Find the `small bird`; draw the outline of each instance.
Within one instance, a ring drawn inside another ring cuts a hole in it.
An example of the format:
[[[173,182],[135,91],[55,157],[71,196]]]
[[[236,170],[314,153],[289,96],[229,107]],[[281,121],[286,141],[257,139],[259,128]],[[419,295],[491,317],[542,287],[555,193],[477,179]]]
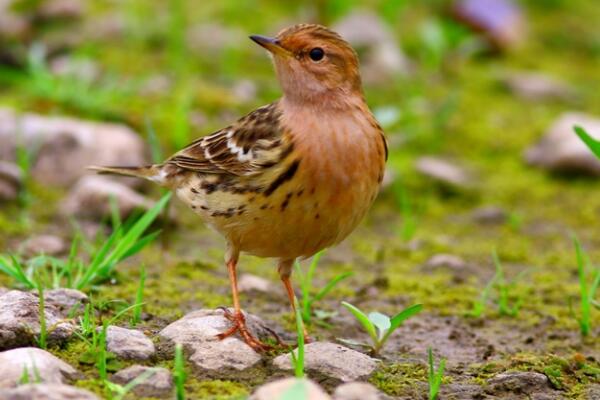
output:
[[[171,190],[210,226],[224,236],[228,244],[225,258],[232,290],[234,311],[224,313],[233,326],[217,336],[222,339],[238,332],[247,344],[259,352],[271,348],[249,333],[240,304],[237,285],[236,268],[240,252],[278,260],[278,271],[294,310],[294,293],[290,278],[295,259],[309,257],[321,250],[339,243],[353,231],[375,200],[383,177],[388,147],[383,131],[366,104],[362,88],[357,54],[340,35],[321,25],[299,24],[284,29],[274,38],[254,35],[249,38],[270,52],[283,93],[281,98],[250,113],[225,128],[196,140],[161,164],[138,167],[90,167],[96,171],[145,178]]]

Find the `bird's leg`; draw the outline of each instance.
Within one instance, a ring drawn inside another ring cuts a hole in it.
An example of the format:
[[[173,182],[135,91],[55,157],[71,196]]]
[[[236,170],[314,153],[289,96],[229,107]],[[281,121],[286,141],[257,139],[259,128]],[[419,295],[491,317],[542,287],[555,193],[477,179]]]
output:
[[[295,320],[296,316],[296,299],[294,291],[292,286],[291,279],[292,265],[293,267],[294,260],[288,260],[284,261],[280,261],[278,268],[279,275],[287,293]],[[302,324],[304,339],[304,343],[309,343],[313,340],[309,336],[306,327],[304,323]]]
[[[236,264],[237,266],[237,257],[228,257],[227,265],[229,277],[231,285],[234,308],[234,312],[233,313],[226,309],[223,309],[224,313],[224,317],[233,323],[233,327],[222,333],[216,336],[221,340],[238,332],[245,342],[256,351],[266,351],[272,349],[272,346],[263,343],[253,336],[249,331],[247,327],[245,317],[241,309],[240,304],[237,283]]]

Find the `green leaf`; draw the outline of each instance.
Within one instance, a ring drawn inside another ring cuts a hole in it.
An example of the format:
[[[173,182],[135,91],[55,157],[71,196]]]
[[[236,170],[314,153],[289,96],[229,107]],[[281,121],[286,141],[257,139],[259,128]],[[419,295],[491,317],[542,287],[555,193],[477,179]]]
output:
[[[582,127],[578,126],[574,126],[574,131],[579,137],[588,147],[593,153],[596,157],[600,159],[600,142],[591,137]]]
[[[391,325],[389,329],[386,333],[381,342],[385,342],[389,337],[404,321],[418,313],[423,309],[423,304],[416,304],[409,307],[397,314],[391,318]]]
[[[339,275],[335,277],[322,288],[314,297],[311,302],[318,301],[325,297],[337,284],[344,280],[353,275],[353,272],[347,272]]]
[[[379,331],[379,336],[380,338],[390,329],[391,325],[391,321],[389,317],[381,313],[377,312],[371,312],[368,316],[369,320],[376,326]]]
[[[352,313],[372,339],[374,347],[379,341],[379,339],[376,331],[375,326],[369,319],[367,315],[363,313],[363,312],[353,305],[347,302],[342,302],[341,304]]]
[[[306,400],[308,397],[308,392],[307,381],[304,379],[296,379],[296,383],[295,381],[277,400]]]

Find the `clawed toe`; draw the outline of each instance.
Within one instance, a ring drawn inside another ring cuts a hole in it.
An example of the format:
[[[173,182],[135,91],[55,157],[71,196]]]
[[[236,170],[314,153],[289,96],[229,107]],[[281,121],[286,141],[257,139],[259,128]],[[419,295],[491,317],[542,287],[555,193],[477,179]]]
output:
[[[262,342],[253,336],[249,331],[246,325],[245,317],[242,312],[232,312],[225,308],[221,307],[224,313],[223,316],[233,324],[228,330],[217,335],[218,340],[222,340],[238,332],[246,344],[256,351],[259,352],[266,352],[274,349],[276,347]],[[282,343],[276,333],[275,336],[278,340],[279,343]],[[270,329],[269,331],[274,334]]]

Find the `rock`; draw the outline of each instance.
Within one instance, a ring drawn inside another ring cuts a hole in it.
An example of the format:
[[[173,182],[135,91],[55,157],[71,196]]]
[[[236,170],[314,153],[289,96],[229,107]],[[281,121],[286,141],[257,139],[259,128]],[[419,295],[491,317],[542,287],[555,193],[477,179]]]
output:
[[[539,73],[513,73],[506,76],[502,79],[507,88],[518,96],[524,99],[533,101],[552,100],[556,99],[561,100],[568,100],[574,97],[575,93],[572,87],[552,77]]]
[[[307,400],[331,400],[331,397],[313,381],[306,379],[299,379],[291,377],[271,382],[261,386],[250,396],[249,400],[266,400],[283,399],[287,393],[291,393],[293,387],[304,385],[305,387],[302,392],[304,396],[298,396],[294,397],[290,396],[290,398],[301,398]]]
[[[138,365],[133,365],[114,374],[111,379],[112,381],[121,385],[125,385],[132,381],[147,371],[154,371],[151,375],[133,388],[133,393],[139,397],[151,397],[166,398],[171,396],[173,387],[172,377],[170,371],[164,368],[155,368]]]
[[[56,75],[75,79],[81,81],[88,82],[92,82],[100,77],[101,73],[99,66],[90,59],[73,58],[72,56],[59,56],[52,59],[50,63],[50,70]]]
[[[526,160],[529,164],[541,167],[550,171],[557,172],[579,173],[596,176],[600,176],[600,162],[588,148],[573,131],[573,125],[582,126],[595,140],[600,140],[600,119],[583,113],[568,112],[563,114],[554,122],[541,140],[535,145],[527,150],[525,156]]]
[[[84,305],[89,302],[88,296],[79,290],[67,288],[61,288],[44,291],[45,306],[53,306],[62,318],[70,318],[74,312],[82,311]],[[33,295],[37,297],[38,296],[36,291],[32,291]]]
[[[36,339],[39,335],[40,331],[39,314],[39,304],[37,296],[31,293],[14,290],[0,296],[0,350],[29,345],[36,343]],[[52,342],[59,343],[69,338],[76,328],[71,321],[65,321],[59,309],[51,304],[45,304],[45,310],[46,327],[53,327],[48,332],[47,342]]]
[[[9,292],[11,290],[9,289],[4,287],[0,287],[0,297],[5,294]]]
[[[107,342],[107,350],[113,353],[118,357],[123,359],[144,361],[152,357],[156,351],[153,342],[140,331],[120,327],[112,325],[107,328],[107,334],[106,338]]]
[[[233,86],[231,90],[234,97],[237,101],[242,103],[246,103],[256,100],[257,90],[256,84],[252,81],[247,79],[243,79],[236,82]]]
[[[45,0],[41,5],[38,11],[38,14],[40,18],[51,20],[54,19],[77,19],[83,16],[85,2],[80,0]]]
[[[190,27],[187,34],[187,43],[190,50],[194,53],[199,55],[212,54],[220,54],[225,49],[239,48],[241,44],[245,44],[247,35],[239,29],[215,23],[204,23]]]
[[[45,383],[63,383],[67,380],[72,380],[77,378],[79,374],[73,367],[46,351],[38,348],[28,347],[15,349],[6,351],[0,353],[0,388],[5,388],[17,386],[20,382],[26,370],[28,374],[30,383],[38,380]]]
[[[30,21],[23,15],[19,13],[13,8],[14,4],[14,0],[0,0],[0,43],[4,42],[25,40],[29,35],[32,28]]]
[[[340,385],[336,388],[333,394],[333,400],[382,400],[387,397],[375,387],[369,383],[363,382],[351,382]]]
[[[38,384],[27,384],[0,392],[0,400],[99,400],[99,398],[94,394],[86,390],[66,385],[54,383],[42,383]]]
[[[457,0],[453,7],[453,15],[459,20],[482,34],[495,49],[501,50],[515,47],[521,43],[525,37],[526,33],[526,23],[520,8],[513,0]]]
[[[506,222],[508,218],[507,214],[502,208],[493,206],[489,206],[476,209],[472,214],[473,219],[477,222],[483,224],[491,224],[489,225],[498,224],[502,224]]]
[[[22,183],[22,171],[17,165],[6,161],[0,161],[0,201],[11,201],[17,199]]]
[[[589,400],[600,400],[600,384],[591,384],[587,389],[586,398]]]
[[[400,75],[407,75],[411,69],[408,60],[399,47],[389,28],[376,14],[368,11],[360,10],[349,14],[336,24],[332,28],[348,41],[359,53],[361,61],[361,75],[364,81],[369,84],[383,84],[388,83],[390,78]]]
[[[252,291],[265,293],[269,293],[274,290],[273,286],[271,282],[261,277],[251,274],[245,273],[240,276],[238,283],[238,288],[240,292],[252,292]]]
[[[164,328],[158,335],[166,346],[166,350],[170,351],[176,342],[182,344],[197,377],[222,378],[234,378],[239,379],[255,377],[261,362],[261,356],[250,347],[236,335],[220,340],[215,336],[231,327],[231,323],[224,317],[222,310],[200,310],[188,314]],[[249,331],[257,338],[266,338],[271,336],[270,332],[265,328],[265,323],[253,315],[245,314]]]
[[[378,361],[364,354],[337,344],[326,342],[315,342],[305,345],[305,369],[310,376],[322,385],[330,386],[345,382],[349,382],[366,378],[377,368]],[[293,369],[289,354],[284,354],[275,358],[273,361],[274,366],[281,370],[288,371]]]
[[[426,261],[422,268],[422,271],[427,273],[436,272],[446,272],[451,274],[452,278],[455,283],[464,283],[470,276],[474,276],[475,272],[472,267],[461,258],[457,256],[449,254],[436,254]]]
[[[488,384],[486,388],[486,392],[491,393],[507,392],[513,394],[530,394],[532,393],[551,389],[549,379],[543,374],[535,372],[524,372],[518,371],[516,372],[506,372],[498,374],[488,380]]]
[[[68,250],[68,246],[62,238],[54,235],[43,234],[41,235],[33,236],[24,242],[20,248],[21,252],[28,257],[40,255],[54,256],[62,254]]]
[[[471,186],[471,180],[467,173],[460,167],[448,161],[435,157],[426,156],[418,158],[416,166],[417,171],[426,176],[446,186],[460,188],[467,188]]]
[[[111,198],[114,198],[121,214],[121,218],[125,218],[137,209],[146,210],[153,206],[153,202],[124,184],[103,176],[90,175],[82,178],[77,183],[71,190],[67,197],[60,205],[60,210],[63,215],[99,220],[111,214]]]
[[[0,159],[14,160],[17,140],[22,141],[21,145],[29,149],[38,149],[32,168],[32,177],[46,185],[69,186],[87,173],[86,167],[90,165],[141,165],[145,163],[144,147],[143,140],[133,131],[124,125],[108,123],[100,123],[63,117],[50,117],[34,114],[20,114],[8,108],[0,108]]]

